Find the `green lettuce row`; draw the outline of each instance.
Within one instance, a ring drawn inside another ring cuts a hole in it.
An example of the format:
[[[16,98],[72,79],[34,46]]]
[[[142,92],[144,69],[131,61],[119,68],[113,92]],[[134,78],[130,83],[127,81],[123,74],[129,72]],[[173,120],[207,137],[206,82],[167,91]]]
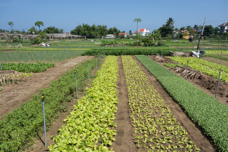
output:
[[[45,98],[45,105],[47,124],[50,125],[51,121],[56,117],[59,111],[63,110],[66,103],[71,100],[74,91],[76,86],[75,77],[77,75],[77,88],[81,88],[85,85],[85,81],[93,68],[96,66],[96,59],[93,59],[82,63],[72,70],[63,75],[60,79],[52,82],[49,87],[42,90],[30,100],[17,109],[10,113],[1,120],[0,121],[0,152],[17,152],[27,146],[32,140],[36,135],[36,131],[40,131],[42,129],[42,125],[43,121],[42,118],[41,95],[43,94]]]
[[[109,148],[115,138],[116,133],[115,126],[116,128],[115,118],[117,110],[117,101],[118,103],[117,94],[117,78],[118,72],[117,57],[110,56],[106,58],[106,59],[100,70],[98,71],[97,76],[93,82],[92,87],[87,90],[87,94],[78,101],[73,110],[65,121],[66,123],[59,131],[59,133],[54,139],[55,144],[51,145],[48,149],[52,152],[64,152],[62,151],[71,152],[87,152],[96,151],[98,152],[111,151]]]
[[[12,70],[20,72],[31,73],[31,72],[35,73],[42,72],[46,71],[48,68],[54,67],[54,64],[46,63],[4,63],[0,64],[0,70]]]
[[[188,135],[187,131],[184,129],[176,119],[169,108],[165,103],[161,96],[151,84],[147,76],[133,58],[129,56],[123,56],[123,64],[126,80],[128,90],[128,94],[130,110],[130,115],[132,124],[134,128],[134,140],[138,148],[145,151],[186,151],[190,152],[193,151],[195,152],[200,151],[192,141]]]
[[[182,106],[189,116],[197,125],[201,127],[204,133],[211,138],[217,147],[219,151],[224,152],[228,152],[228,107],[220,103],[213,97],[208,95],[184,79],[174,74],[146,56],[136,56],[148,70],[152,73],[175,100]]]

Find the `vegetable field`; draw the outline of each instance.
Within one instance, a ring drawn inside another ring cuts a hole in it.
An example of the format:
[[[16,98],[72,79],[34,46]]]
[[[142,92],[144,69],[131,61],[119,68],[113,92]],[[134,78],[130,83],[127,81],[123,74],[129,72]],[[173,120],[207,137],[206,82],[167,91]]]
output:
[[[43,50],[41,51],[15,51],[1,52],[0,50],[0,62],[42,62],[56,62],[65,60],[71,58],[76,57],[82,54],[84,52],[82,51],[71,51],[67,50],[51,51],[47,51]]]
[[[0,53],[0,146],[0,152],[38,152],[42,151],[61,152],[134,152],[228,152],[228,101],[228,97],[226,92],[228,80],[228,67],[224,64],[219,64],[209,60],[190,57],[168,57],[170,51],[190,51],[193,44],[185,40],[178,41],[162,40],[166,45],[155,47],[138,47],[121,45],[115,46],[102,46],[99,40],[55,40],[49,48],[42,48],[37,45],[6,50],[2,46]],[[213,97],[207,89],[197,86],[194,80],[181,75],[186,69],[200,81],[206,86],[213,86],[212,91],[216,91],[213,87],[222,90]],[[209,50],[207,55],[221,55],[221,51],[216,49],[214,41],[210,46],[216,50]],[[210,41],[203,40],[204,47]],[[221,81],[216,81],[221,73]],[[227,54],[225,49],[223,53],[225,58]],[[202,82],[203,76],[207,80]],[[175,72],[179,68],[181,72]]]
[[[213,97],[208,95],[202,91],[198,89],[190,83],[178,76],[177,76],[149,58],[145,56],[136,56],[145,66],[158,80],[170,94],[185,110],[193,121],[202,128],[205,134],[211,138],[212,138],[215,144],[220,151],[224,152],[228,150],[228,136],[227,132],[228,128],[228,106],[221,104]]]
[[[50,146],[50,151],[55,152],[64,150],[69,151],[81,151],[85,152],[94,151],[109,151],[109,147],[112,143],[116,134],[115,127],[115,114],[117,110],[117,92],[116,88],[117,80],[117,57],[107,57],[103,65],[97,75],[97,78],[94,80],[91,88],[87,90],[87,94],[82,98],[78,101],[70,115],[66,120],[66,125],[61,128],[59,134],[54,138],[55,144]]]
[[[126,77],[127,84],[129,96],[129,102],[131,114],[131,119],[134,129],[134,139],[139,149],[145,151],[200,151],[192,142],[184,128],[179,124],[168,107],[164,102],[160,95],[150,83],[146,75],[140,68],[137,64],[135,60],[128,56],[129,57],[123,57],[123,64]]]
[[[177,62],[182,65],[191,67],[192,69],[197,70],[208,75],[212,76],[217,79],[219,79],[219,72],[221,72],[221,80],[228,82],[228,67],[223,65],[221,65],[201,59],[189,57],[190,58],[182,57],[171,57],[172,60]]]
[[[42,63],[2,63],[1,65],[0,63],[1,69],[2,70],[12,70],[20,72],[30,73],[34,73],[43,72],[45,71],[49,68],[54,67],[54,64]]]

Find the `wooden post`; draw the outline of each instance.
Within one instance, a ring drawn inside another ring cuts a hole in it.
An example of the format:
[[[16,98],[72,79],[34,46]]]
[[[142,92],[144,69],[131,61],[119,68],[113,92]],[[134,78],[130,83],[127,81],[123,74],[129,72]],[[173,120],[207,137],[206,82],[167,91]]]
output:
[[[75,95],[76,99],[78,97],[77,90],[78,92],[77,83],[77,76],[75,71],[75,86],[76,84],[75,89]]]
[[[43,95],[42,95],[41,99],[42,107],[43,121],[43,127],[44,141],[44,145],[46,149],[47,147],[47,143],[48,145],[47,140],[47,136],[46,123],[45,108],[45,99]]]
[[[218,79],[215,90],[215,97],[218,97],[216,96],[218,92],[219,85],[220,79],[221,81],[222,72],[223,71],[219,70],[218,77]]]

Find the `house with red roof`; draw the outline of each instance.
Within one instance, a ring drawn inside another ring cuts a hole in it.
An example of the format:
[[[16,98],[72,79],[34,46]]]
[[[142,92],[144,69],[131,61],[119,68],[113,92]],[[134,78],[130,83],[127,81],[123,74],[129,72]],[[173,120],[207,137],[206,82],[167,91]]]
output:
[[[142,36],[147,36],[150,32],[150,30],[145,28],[141,28],[143,29],[139,29],[139,30],[134,33],[136,34],[138,33]]]
[[[118,36],[121,37],[126,38],[128,35],[128,33],[124,32],[118,33]]]

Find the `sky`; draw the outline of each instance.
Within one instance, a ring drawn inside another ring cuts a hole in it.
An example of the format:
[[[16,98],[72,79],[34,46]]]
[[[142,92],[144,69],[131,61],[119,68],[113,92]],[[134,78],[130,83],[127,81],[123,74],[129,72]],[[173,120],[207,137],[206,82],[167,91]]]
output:
[[[204,17],[206,17],[206,24],[210,24],[216,26],[224,22],[228,22],[228,0],[0,0],[0,29],[10,29],[7,22],[12,21],[14,22],[14,29],[22,30],[26,30],[35,24],[33,23],[39,20],[44,21],[45,27],[54,26],[64,29],[64,31],[68,32],[80,24],[92,24],[107,25],[109,28],[114,26],[122,30],[127,31],[136,29],[136,23],[132,22],[134,18],[138,17],[142,19],[142,21],[139,25],[140,28],[146,28],[153,30],[163,25],[170,16],[174,19],[176,28],[189,25],[201,25],[203,21]]]

